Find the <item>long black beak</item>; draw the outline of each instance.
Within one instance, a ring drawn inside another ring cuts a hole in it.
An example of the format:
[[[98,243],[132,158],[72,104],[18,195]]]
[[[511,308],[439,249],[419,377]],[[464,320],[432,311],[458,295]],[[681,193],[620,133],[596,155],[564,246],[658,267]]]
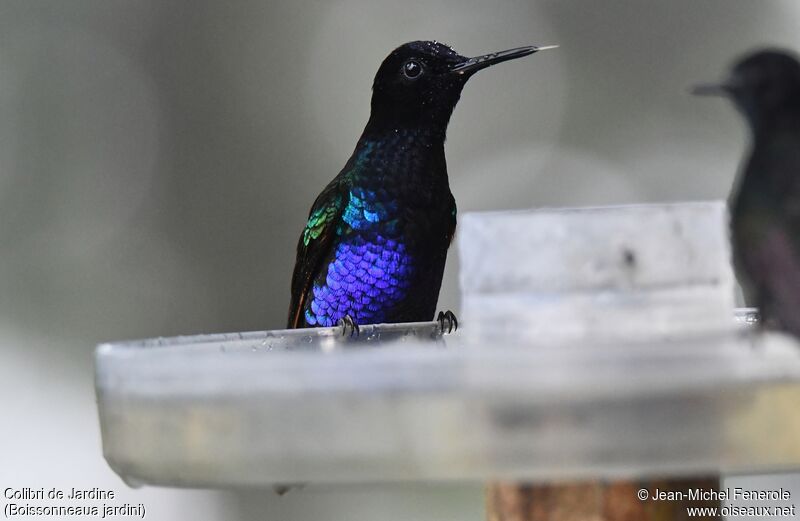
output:
[[[471,74],[487,67],[506,61],[530,55],[539,51],[557,48],[557,45],[552,45],[539,47],[533,46],[527,46],[488,54],[471,58],[452,67],[451,72],[462,75],[465,74]]]
[[[705,84],[694,86],[691,90],[692,94],[702,96],[720,96],[727,97],[735,94],[746,86],[742,77],[735,74],[728,77],[721,82],[717,83]]]

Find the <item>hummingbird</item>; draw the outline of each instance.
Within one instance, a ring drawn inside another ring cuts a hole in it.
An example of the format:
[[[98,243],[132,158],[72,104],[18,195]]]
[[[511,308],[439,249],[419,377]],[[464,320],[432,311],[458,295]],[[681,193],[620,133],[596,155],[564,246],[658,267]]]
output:
[[[382,62],[373,81],[370,117],[351,156],[337,176],[323,189],[314,202],[298,242],[296,262],[292,278],[288,328],[343,326],[343,332],[357,333],[359,324],[429,321],[434,319],[448,248],[455,234],[457,211],[456,202],[449,186],[444,147],[447,125],[465,84],[476,72],[499,63],[523,57],[555,46],[539,47],[527,46],[470,58],[437,41],[413,41],[396,48]],[[442,328],[457,326],[455,316],[450,311],[437,315]]]
[[[800,338],[800,63],[788,52],[770,49],[757,51],[738,60],[722,83],[695,87],[695,93],[702,95],[719,95],[730,99],[743,116],[751,132],[751,146],[730,199],[731,217],[731,237],[734,267],[748,304],[758,307],[763,325],[785,331]]]

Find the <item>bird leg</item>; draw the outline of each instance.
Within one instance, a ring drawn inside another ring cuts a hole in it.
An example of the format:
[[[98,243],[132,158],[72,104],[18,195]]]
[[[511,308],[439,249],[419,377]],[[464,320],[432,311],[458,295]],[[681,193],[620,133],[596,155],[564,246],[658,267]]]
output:
[[[339,320],[338,325],[342,327],[342,336],[348,336],[348,329],[349,331],[349,337],[358,336],[360,332],[358,324],[354,320],[350,315],[346,315],[346,316]]]
[[[448,334],[453,332],[458,329],[458,321],[455,315],[452,311],[448,310],[443,312],[441,310],[439,313],[436,320],[439,322],[441,333],[444,334],[446,329]]]

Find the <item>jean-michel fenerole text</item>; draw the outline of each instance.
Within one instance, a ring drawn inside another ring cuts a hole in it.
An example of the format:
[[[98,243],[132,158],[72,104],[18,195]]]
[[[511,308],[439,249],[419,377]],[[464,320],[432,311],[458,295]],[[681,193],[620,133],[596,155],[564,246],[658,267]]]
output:
[[[750,490],[737,487],[732,488],[716,489],[691,488],[687,491],[663,490],[657,488],[651,492],[650,499],[654,501],[735,501],[739,500],[748,501],[788,501],[791,497],[791,492],[782,488],[774,490]]]

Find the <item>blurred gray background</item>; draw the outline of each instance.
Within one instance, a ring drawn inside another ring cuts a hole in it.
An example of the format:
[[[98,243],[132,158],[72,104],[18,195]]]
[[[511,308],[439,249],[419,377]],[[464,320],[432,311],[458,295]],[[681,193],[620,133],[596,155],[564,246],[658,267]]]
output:
[[[280,498],[265,492],[240,493],[126,488],[102,460],[92,383],[92,350],[99,341],[189,333],[253,330],[283,327],[296,240],[315,195],[346,161],[367,118],[372,77],[383,57],[398,44],[414,39],[440,39],[468,56],[528,44],[561,44],[560,48],[478,74],[467,86],[449,127],[447,148],[451,185],[461,211],[551,206],[713,199],[726,198],[747,136],[735,112],[723,101],[694,99],[686,93],[690,83],[718,78],[735,55],[758,45],[800,45],[800,4],[795,0],[753,2],[746,0],[573,0],[484,2],[254,1],[0,0],[0,321],[2,417],[0,431],[0,487],[96,486],[115,489],[124,500],[147,505],[149,519],[481,519],[483,505],[480,485],[428,485],[310,490]],[[458,309],[455,254],[450,256],[440,307]],[[800,491],[796,477],[779,476],[772,483]]]

